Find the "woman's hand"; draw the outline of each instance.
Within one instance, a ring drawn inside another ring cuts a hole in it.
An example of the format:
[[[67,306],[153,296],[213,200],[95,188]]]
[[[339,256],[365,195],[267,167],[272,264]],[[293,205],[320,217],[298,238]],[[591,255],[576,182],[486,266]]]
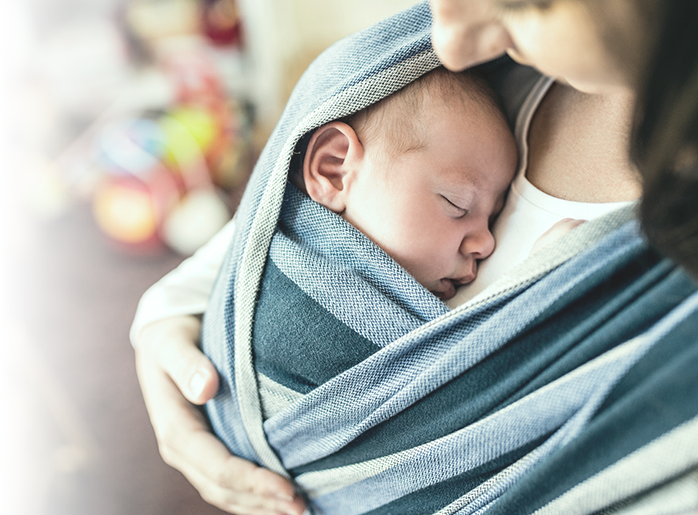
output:
[[[222,442],[213,435],[200,411],[193,404],[202,404],[214,396],[218,388],[218,376],[212,364],[197,348],[201,323],[196,317],[180,316],[153,323],[141,331],[136,349],[136,365],[140,384],[162,457],[166,463],[180,471],[199,492],[205,501],[230,513],[241,515],[302,514],[305,508],[303,500],[296,495],[292,484],[287,479],[245,460],[232,456]]]
[[[543,248],[553,243],[576,227],[586,222],[586,220],[574,219],[570,218],[566,218],[561,220],[555,224],[538,238],[534,244],[529,255],[532,255],[538,252]]]

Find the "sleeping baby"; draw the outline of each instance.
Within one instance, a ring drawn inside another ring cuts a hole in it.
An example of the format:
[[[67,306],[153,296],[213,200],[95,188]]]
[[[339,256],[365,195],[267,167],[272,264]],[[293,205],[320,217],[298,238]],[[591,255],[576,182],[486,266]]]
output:
[[[502,207],[517,164],[516,144],[492,90],[485,81],[472,72],[453,74],[440,66],[386,98],[346,118],[322,125],[299,142],[289,173],[290,180],[262,279],[253,328],[254,361],[260,386],[260,396],[266,418],[280,409],[265,392],[266,384],[304,394],[371,355],[382,346],[449,311],[442,301],[453,297],[457,287],[475,280],[479,261],[489,257],[496,245],[489,228]],[[379,315],[384,334],[380,337],[365,327]]]

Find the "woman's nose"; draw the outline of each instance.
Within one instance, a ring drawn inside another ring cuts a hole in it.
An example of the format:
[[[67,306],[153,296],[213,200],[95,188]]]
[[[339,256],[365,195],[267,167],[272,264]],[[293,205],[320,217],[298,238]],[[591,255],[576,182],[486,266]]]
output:
[[[437,54],[445,67],[455,71],[464,69],[475,64],[489,60],[502,54],[509,48],[514,45],[507,31],[497,20],[495,14],[495,9],[488,0],[475,1],[469,0],[431,0],[431,8],[433,17],[432,44]]]
[[[465,236],[462,241],[460,251],[463,256],[471,256],[479,260],[489,257],[495,249],[495,240],[487,225],[484,228],[470,233]]]

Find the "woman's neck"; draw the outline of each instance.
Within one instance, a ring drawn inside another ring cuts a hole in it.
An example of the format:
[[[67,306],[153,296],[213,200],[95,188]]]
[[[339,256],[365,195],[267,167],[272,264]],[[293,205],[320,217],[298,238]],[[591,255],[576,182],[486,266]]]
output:
[[[628,156],[633,99],[630,94],[594,95],[584,94],[570,87],[555,83],[541,103],[532,120],[528,137],[529,151],[527,178],[537,188],[554,197],[581,202],[612,202],[634,200],[641,195],[640,179]]]

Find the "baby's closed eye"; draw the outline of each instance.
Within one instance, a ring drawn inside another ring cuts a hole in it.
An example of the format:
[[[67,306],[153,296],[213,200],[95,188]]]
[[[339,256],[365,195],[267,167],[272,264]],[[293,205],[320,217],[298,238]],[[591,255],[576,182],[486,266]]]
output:
[[[468,214],[468,209],[461,207],[454,201],[443,195],[440,197],[445,201],[444,203],[446,207],[447,211],[451,217],[456,218],[460,218]]]

